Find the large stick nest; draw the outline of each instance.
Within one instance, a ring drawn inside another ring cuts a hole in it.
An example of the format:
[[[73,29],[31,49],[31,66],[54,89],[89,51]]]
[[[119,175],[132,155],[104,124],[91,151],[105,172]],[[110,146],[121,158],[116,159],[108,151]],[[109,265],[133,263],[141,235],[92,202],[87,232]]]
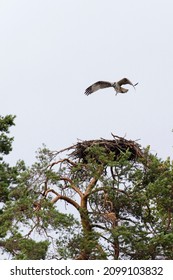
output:
[[[84,161],[82,162],[86,162],[88,161],[88,157],[92,157],[92,154],[88,151],[90,151],[92,147],[97,146],[103,148],[105,152],[109,154],[111,152],[113,152],[115,156],[115,160],[119,158],[119,156],[123,153],[129,152],[129,160],[137,160],[142,157],[143,157],[143,153],[140,146],[137,142],[131,140],[127,140],[124,138],[116,136],[112,134],[113,138],[113,140],[107,140],[102,138],[98,140],[93,140],[81,141],[72,147],[74,150],[70,155],[71,156],[75,159],[78,159]]]

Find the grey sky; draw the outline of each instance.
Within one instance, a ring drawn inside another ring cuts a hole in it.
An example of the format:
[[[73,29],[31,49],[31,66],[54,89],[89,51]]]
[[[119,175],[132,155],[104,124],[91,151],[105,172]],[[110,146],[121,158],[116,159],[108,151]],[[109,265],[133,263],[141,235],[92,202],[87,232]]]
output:
[[[33,163],[36,150],[44,143],[51,149],[58,150],[71,145],[79,139],[111,138],[111,132],[120,136],[126,135],[127,139],[142,139],[138,142],[143,146],[150,144],[153,152],[164,158],[170,155],[172,158],[173,146],[173,93],[172,79],[173,69],[173,0],[150,0],[146,1],[132,0],[92,0],[88,1],[74,0],[0,0],[0,115],[13,114],[17,115],[16,125],[11,131],[15,138],[14,147],[10,159],[13,163],[20,158],[25,160],[29,164]],[[140,82],[135,91],[130,86],[128,94],[115,96],[113,89],[107,89],[99,91],[88,97],[84,95],[85,88],[98,80],[116,81],[126,76],[133,82]]]

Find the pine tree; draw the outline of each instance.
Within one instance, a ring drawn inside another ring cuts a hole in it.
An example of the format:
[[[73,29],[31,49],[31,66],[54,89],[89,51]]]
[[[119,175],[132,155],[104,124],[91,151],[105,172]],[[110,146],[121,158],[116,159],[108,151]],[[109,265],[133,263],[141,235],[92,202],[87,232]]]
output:
[[[12,168],[4,159],[12,149],[13,138],[8,137],[9,129],[14,123],[14,116],[0,117],[0,151],[1,155],[0,164],[0,246],[3,252],[8,253],[8,257],[14,259],[49,259],[53,258],[62,259],[138,259],[173,259],[173,164],[170,159],[163,160],[150,153],[149,148],[143,149],[136,142],[119,137],[113,135],[113,140],[107,140],[103,139],[87,141],[81,141],[76,144],[61,151],[51,151],[44,146],[38,150],[36,162],[30,167],[26,167],[23,161],[19,161]]]
[[[49,244],[47,240],[41,242],[37,242],[31,239],[28,239],[27,236],[22,235],[20,227],[24,229],[24,225],[26,222],[26,216],[23,215],[23,211],[27,209],[27,205],[28,201],[25,195],[23,197],[24,186],[26,179],[27,171],[25,165],[23,161],[18,161],[16,165],[12,167],[7,163],[5,162],[4,157],[9,154],[12,150],[12,146],[13,138],[8,136],[11,126],[14,126],[14,122],[15,116],[8,115],[4,117],[0,116],[0,242],[1,252],[4,253],[6,252],[5,258],[24,259],[44,259],[47,251],[48,245]],[[27,202],[25,205],[25,201]]]
[[[61,258],[80,259],[172,259],[173,255],[173,242],[172,223],[173,179],[172,162],[168,159],[164,161],[151,154],[148,149],[140,149],[137,143],[120,138],[116,138],[113,140],[104,140],[84,141],[66,149],[66,151],[74,149],[72,153],[60,159],[55,158],[59,153],[51,152],[45,148],[39,151],[38,162],[31,170],[32,177],[35,180],[29,183],[40,191],[41,195],[35,204],[36,212],[40,218],[40,213],[44,212],[46,203],[59,207],[63,201],[67,209],[71,207],[74,208],[79,217],[78,226],[75,220],[74,226],[78,231],[61,234],[63,225],[59,222],[57,229],[58,236],[57,243],[57,250],[58,254]]]

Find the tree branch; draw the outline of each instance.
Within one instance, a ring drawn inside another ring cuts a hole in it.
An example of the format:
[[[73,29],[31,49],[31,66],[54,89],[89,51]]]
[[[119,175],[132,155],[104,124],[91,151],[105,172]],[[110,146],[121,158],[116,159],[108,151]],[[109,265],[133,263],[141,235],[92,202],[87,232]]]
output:
[[[74,206],[78,211],[80,207],[80,206],[79,204],[70,198],[66,196],[62,195],[59,194],[59,193],[52,189],[48,189],[50,190],[47,190],[46,195],[50,192],[55,194],[57,196],[51,200],[52,205],[53,204],[55,203],[59,200],[63,200],[69,203]]]
[[[83,197],[83,194],[80,190],[73,182],[70,178],[66,177],[60,177],[59,180],[60,182],[60,180],[65,181],[70,183],[70,187],[77,193],[78,193],[80,197]]]

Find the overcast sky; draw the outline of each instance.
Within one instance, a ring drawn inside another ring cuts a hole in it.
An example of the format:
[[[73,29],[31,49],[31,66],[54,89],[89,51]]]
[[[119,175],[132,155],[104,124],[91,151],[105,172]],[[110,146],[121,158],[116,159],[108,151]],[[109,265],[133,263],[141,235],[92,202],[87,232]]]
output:
[[[75,144],[78,138],[82,140],[104,138],[111,139],[111,133],[134,140],[140,139],[139,143],[143,146],[151,145],[151,151],[163,158],[173,155],[173,85],[172,81],[173,69],[173,0],[167,0],[103,0],[85,0],[0,0],[0,114],[4,116],[8,114],[16,114],[16,125],[10,132],[15,138],[10,159],[14,163],[19,159],[24,159],[28,165],[34,162],[35,152],[44,143],[52,150],[58,150]],[[112,88],[99,91],[89,96],[84,95],[85,89],[91,84],[99,80],[116,81],[127,76],[133,83],[140,82],[135,91],[131,86],[127,94],[116,96]]]

